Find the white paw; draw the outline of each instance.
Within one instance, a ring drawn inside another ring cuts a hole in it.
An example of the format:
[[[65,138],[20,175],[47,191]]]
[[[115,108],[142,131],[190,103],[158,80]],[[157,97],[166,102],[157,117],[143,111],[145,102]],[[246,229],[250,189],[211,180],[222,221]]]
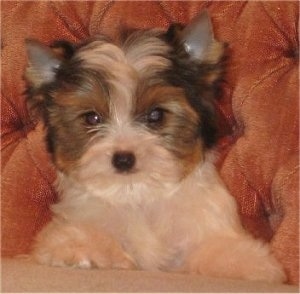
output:
[[[205,275],[224,278],[228,278],[272,282],[282,283],[286,281],[286,276],[280,264],[270,253],[269,247],[261,242],[248,237],[237,238],[223,237],[206,240],[194,251],[189,255],[183,269],[184,271],[193,272]]]
[[[51,224],[38,235],[38,237],[32,255],[35,260],[40,263],[55,266],[63,267],[67,266],[87,269],[95,267],[100,268],[109,268],[130,269],[135,268],[135,262],[122,248],[119,243],[108,235],[98,230],[91,230],[90,228],[75,226],[58,226]]]

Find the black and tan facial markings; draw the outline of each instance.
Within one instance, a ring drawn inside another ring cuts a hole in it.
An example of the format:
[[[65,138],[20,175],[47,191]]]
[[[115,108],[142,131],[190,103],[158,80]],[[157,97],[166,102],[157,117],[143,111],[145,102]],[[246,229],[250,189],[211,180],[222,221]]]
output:
[[[184,91],[184,89],[165,84],[166,85],[158,85],[150,87],[137,96],[137,101],[134,116],[137,122],[144,125],[152,132],[161,138],[161,144],[172,153],[180,160],[184,161],[184,169],[189,170],[189,166],[192,161],[193,165],[201,159],[202,146],[202,142],[199,137],[198,131],[198,127],[200,123],[200,117],[190,104],[187,101]]]
[[[141,129],[159,138],[157,142],[164,148],[169,151],[180,164],[183,176],[189,173],[203,158],[206,149],[212,147],[216,139],[216,120],[213,104],[216,86],[222,72],[221,60],[223,53],[223,45],[214,40],[210,22],[207,13],[203,13],[187,27],[174,26],[166,33],[155,30],[135,32],[128,37],[123,44],[115,44],[101,37],[90,40],[76,46],[65,42],[57,42],[50,48],[35,41],[28,41],[27,46],[29,61],[26,76],[29,85],[28,92],[28,103],[37,106],[43,116],[48,132],[48,146],[58,169],[66,173],[75,168],[80,159],[94,142],[101,143],[115,128],[131,128],[135,130]],[[116,151],[112,156],[111,163],[119,173],[129,172],[137,163],[134,150],[118,150],[116,145]]]

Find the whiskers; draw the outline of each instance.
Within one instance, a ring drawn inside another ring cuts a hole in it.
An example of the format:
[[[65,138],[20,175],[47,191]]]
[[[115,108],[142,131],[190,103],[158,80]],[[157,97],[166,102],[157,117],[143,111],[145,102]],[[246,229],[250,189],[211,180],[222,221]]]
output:
[[[86,148],[91,145],[93,144],[93,142],[98,140],[104,137],[105,135],[108,131],[108,127],[104,124],[98,124],[100,125],[92,126],[86,126],[86,133],[90,135],[91,135],[89,139],[86,143],[85,146]]]

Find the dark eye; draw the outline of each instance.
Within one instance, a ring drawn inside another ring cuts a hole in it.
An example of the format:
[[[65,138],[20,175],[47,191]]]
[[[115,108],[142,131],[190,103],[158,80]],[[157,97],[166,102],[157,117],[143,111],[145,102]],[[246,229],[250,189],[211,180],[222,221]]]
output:
[[[147,122],[150,123],[158,123],[162,122],[162,121],[164,117],[164,112],[165,112],[162,108],[156,107],[149,111],[149,113],[147,115]]]
[[[92,126],[95,125],[99,124],[103,122],[103,119],[101,115],[94,111],[91,111],[84,114],[85,123]]]

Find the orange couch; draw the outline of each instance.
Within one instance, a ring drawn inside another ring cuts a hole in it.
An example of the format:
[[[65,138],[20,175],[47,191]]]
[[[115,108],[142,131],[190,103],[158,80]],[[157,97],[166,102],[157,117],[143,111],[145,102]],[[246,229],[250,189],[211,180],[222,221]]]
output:
[[[298,68],[299,55],[298,32],[299,6],[298,1],[280,2],[226,2],[204,1],[189,2],[163,1],[138,2],[122,1],[107,1],[49,2],[6,1],[1,3],[2,31],[1,45],[2,49],[1,129],[2,183],[2,256],[10,257],[28,252],[34,236],[51,217],[49,205],[57,199],[52,185],[55,179],[54,171],[43,141],[44,131],[41,124],[30,119],[26,109],[23,94],[25,87],[22,77],[26,61],[24,39],[30,37],[48,43],[55,39],[66,39],[74,42],[100,32],[116,38],[122,26],[134,28],[168,27],[171,22],[186,23],[205,7],[211,13],[216,38],[229,43],[229,58],[222,96],[219,101],[219,109],[223,116],[220,126],[224,136],[217,148],[220,153],[219,169],[223,179],[237,201],[244,226],[257,237],[269,241],[275,254],[283,265],[289,277],[289,283],[297,284],[299,273],[299,235],[298,172],[299,168],[298,151]]]

